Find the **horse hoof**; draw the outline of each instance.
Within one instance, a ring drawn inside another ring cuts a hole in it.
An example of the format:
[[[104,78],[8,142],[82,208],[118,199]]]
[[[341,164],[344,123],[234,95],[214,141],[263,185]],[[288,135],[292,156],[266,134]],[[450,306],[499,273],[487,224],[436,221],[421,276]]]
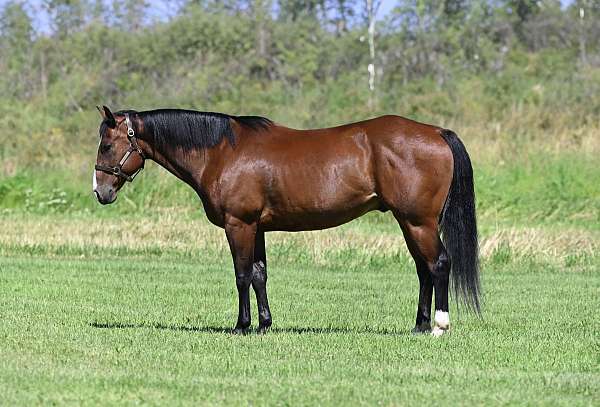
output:
[[[257,334],[262,335],[266,334],[270,329],[270,326],[259,326],[257,329]]]
[[[412,334],[416,335],[425,334],[431,332],[431,327],[429,323],[421,323],[420,325],[416,325],[412,330]]]
[[[431,332],[431,335],[434,337],[439,337],[446,333],[449,330],[445,329],[444,329],[438,326],[434,326],[434,327]]]
[[[236,335],[247,335],[249,332],[249,328],[234,328],[231,332],[231,334]]]

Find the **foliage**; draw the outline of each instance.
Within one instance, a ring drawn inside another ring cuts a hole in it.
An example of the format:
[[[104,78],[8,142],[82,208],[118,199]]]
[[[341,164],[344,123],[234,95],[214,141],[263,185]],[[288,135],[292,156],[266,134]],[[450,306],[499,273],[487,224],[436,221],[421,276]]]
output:
[[[282,123],[303,127],[327,126],[384,113],[393,113],[450,126],[468,141],[482,139],[500,123],[508,127],[500,131],[506,145],[533,141],[544,146],[559,144],[596,129],[600,103],[599,42],[592,40],[600,35],[599,9],[583,1],[562,9],[558,1],[458,1],[402,0],[378,25],[376,103],[369,107],[366,30],[360,1],[180,1],[180,8],[164,5],[173,13],[168,17],[161,16],[144,1],[113,2],[55,0],[43,3],[7,1],[0,12],[0,177],[25,170],[68,167],[78,177],[87,177],[91,164],[99,119],[92,106],[106,104],[116,108],[182,107],[239,114],[262,114]],[[33,14],[47,16],[48,26],[43,28]],[[576,140],[571,147],[587,150]],[[585,9],[585,19],[579,18],[579,8]],[[475,126],[483,132],[469,132]]]

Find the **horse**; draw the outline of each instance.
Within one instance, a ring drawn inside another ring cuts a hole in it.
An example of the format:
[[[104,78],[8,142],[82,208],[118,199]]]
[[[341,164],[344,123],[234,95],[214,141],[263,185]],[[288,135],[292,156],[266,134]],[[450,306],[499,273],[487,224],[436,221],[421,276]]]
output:
[[[398,116],[389,115],[336,127],[310,130],[295,130],[259,116],[237,116],[220,113],[173,109],[144,111],[124,110],[114,113],[104,105],[99,109],[102,119],[99,131],[100,138],[93,180],[93,193],[102,205],[113,203],[124,184],[133,181],[143,168],[145,160],[153,160],[194,189],[201,201],[209,221],[224,230],[232,254],[239,305],[237,323],[231,333],[244,334],[249,333],[251,322],[249,291],[251,285],[256,293],[259,323],[257,331],[264,334],[271,326],[272,320],[267,294],[267,260],[264,233],[272,231],[307,231],[336,227],[372,211],[391,211],[403,234],[409,251],[415,263],[420,287],[414,332],[440,336],[449,330],[449,284],[458,301],[480,316],[480,284],[473,170],[469,156],[463,143],[453,131]],[[431,307],[435,289],[435,314],[432,328]]]

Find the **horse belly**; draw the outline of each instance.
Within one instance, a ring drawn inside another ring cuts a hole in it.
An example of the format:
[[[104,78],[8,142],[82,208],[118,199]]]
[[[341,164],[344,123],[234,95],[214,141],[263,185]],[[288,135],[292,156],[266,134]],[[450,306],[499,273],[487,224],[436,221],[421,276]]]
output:
[[[324,229],[341,225],[361,216],[370,211],[381,208],[381,203],[377,195],[374,191],[374,182],[371,176],[365,171],[357,171],[356,167],[351,169],[338,166],[334,170],[328,169],[315,170],[276,180],[273,184],[277,186],[276,190],[271,190],[261,217],[260,224],[266,230],[295,231]]]
[[[266,231],[304,231],[325,229],[339,226],[363,215],[370,211],[378,209],[381,207],[380,201],[374,193],[371,198],[362,203],[341,209],[334,208],[327,210],[302,211],[282,213],[281,211],[275,211],[269,208],[264,211],[260,223],[261,227]]]

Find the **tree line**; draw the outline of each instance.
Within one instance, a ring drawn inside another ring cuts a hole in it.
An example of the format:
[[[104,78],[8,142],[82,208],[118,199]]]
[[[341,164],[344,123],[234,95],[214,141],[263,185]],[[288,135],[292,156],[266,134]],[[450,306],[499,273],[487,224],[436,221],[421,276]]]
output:
[[[418,95],[441,93],[451,95],[440,101],[423,101],[438,114],[458,114],[452,106],[452,95],[488,91],[491,111],[506,109],[521,92],[518,78],[529,75],[531,80],[554,81],[568,101],[585,97],[586,86],[576,83],[597,79],[600,62],[600,1],[578,0],[565,5],[556,0],[397,0],[389,13],[376,19],[381,0],[200,0],[152,1],[53,0],[35,1],[6,1],[0,11],[0,131],[13,137],[0,136],[0,155],[14,150],[22,135],[42,137],[53,136],[67,151],[77,134],[93,128],[88,113],[98,103],[139,109],[163,106],[175,106],[224,111],[235,114],[275,114],[276,119],[301,126],[315,126],[401,108],[408,110],[397,113],[422,115]],[[521,99],[536,104],[534,84]],[[478,90],[463,84],[471,78],[481,78]]]

